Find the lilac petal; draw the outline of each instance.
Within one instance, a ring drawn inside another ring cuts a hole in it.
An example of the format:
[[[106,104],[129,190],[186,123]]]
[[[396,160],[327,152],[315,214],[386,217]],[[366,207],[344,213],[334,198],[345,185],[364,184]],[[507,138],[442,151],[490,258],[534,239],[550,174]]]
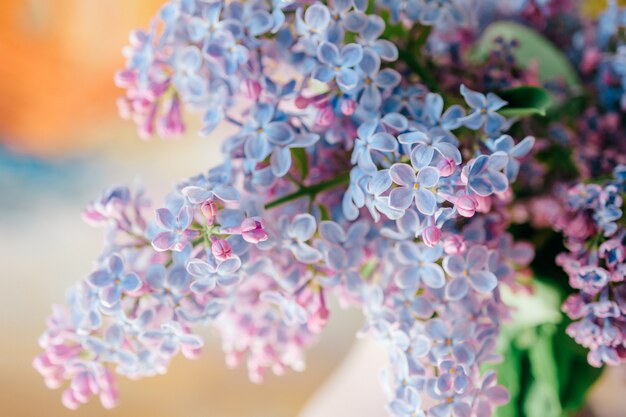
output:
[[[351,243],[357,246],[362,242],[363,242],[369,232],[370,228],[366,222],[361,221],[351,225],[348,230],[347,233],[346,241]]]
[[[304,14],[304,20],[310,28],[314,28],[319,31],[323,31],[329,24],[331,19],[330,13],[327,7],[320,3],[315,3],[307,8]]]
[[[203,59],[201,51],[196,47],[191,45],[184,48],[181,53],[178,63],[184,70],[191,72],[197,71],[201,67]]]
[[[439,173],[437,169],[433,167],[428,166],[423,168],[419,171],[417,177],[417,181],[421,187],[433,187],[438,184],[439,178]]]
[[[322,221],[319,226],[320,236],[324,239],[332,243],[339,244],[343,243],[346,239],[346,234],[343,229],[340,225],[332,221]]]
[[[488,271],[477,271],[473,272],[469,275],[470,283],[475,290],[481,293],[489,293],[495,289],[497,285],[497,280],[496,276],[492,273]]]
[[[318,251],[312,247],[304,243],[299,243],[291,248],[294,255],[299,261],[306,263],[313,263],[317,262],[322,259],[322,254]]]
[[[191,223],[193,216],[193,209],[185,204],[179,211],[177,215],[177,229],[186,229]]]
[[[465,111],[461,106],[457,105],[453,105],[444,113],[441,121],[441,125],[444,129],[449,130],[453,130],[461,126],[460,119],[465,116]]]
[[[443,271],[439,265],[432,263],[426,263],[421,266],[420,273],[422,281],[429,287],[435,289],[444,287],[445,283],[445,277]]]
[[[467,283],[467,279],[463,277],[457,277],[450,281],[447,285],[445,291],[445,295],[446,299],[453,301],[459,300],[466,296],[469,290],[469,287]]]
[[[106,331],[104,335],[106,342],[112,346],[118,347],[122,344],[124,337],[124,333],[121,326],[113,324]]]
[[[204,261],[199,259],[191,259],[188,263],[186,268],[189,273],[190,274],[195,277],[203,277],[211,275],[215,273],[215,268]]]
[[[398,131],[405,131],[408,127],[408,121],[406,117],[398,113],[387,113],[382,119],[383,124],[392,128]]]
[[[136,291],[140,289],[142,285],[140,278],[134,273],[129,273],[122,279],[121,283],[121,289],[127,292],[131,292]]]
[[[361,60],[363,56],[363,50],[361,45],[352,43],[343,47],[341,51],[339,64],[345,67],[353,67],[357,65]]]
[[[280,178],[287,174],[292,164],[291,152],[289,148],[285,147],[278,147],[272,152],[271,161],[270,159],[272,173],[278,178]]]
[[[382,60],[392,62],[397,60],[399,56],[398,47],[390,41],[382,39],[378,39],[375,43],[373,47],[378,54]]]
[[[462,83],[460,90],[461,93],[470,107],[480,109],[487,107],[487,101],[486,97],[482,94],[474,91],[466,87]]]
[[[392,190],[389,195],[389,206],[394,209],[401,210],[406,210],[411,204],[413,200],[414,195],[413,190],[406,187],[400,187]]]
[[[359,78],[357,72],[351,69],[346,68],[342,68],[339,72],[336,77],[337,83],[343,91],[348,91],[353,89],[356,87]]]
[[[479,111],[475,111],[469,115],[459,119],[463,124],[465,126],[471,129],[475,130],[480,128],[484,122],[485,118],[485,115]]]
[[[241,281],[241,276],[237,275],[221,275],[217,277],[217,284],[222,287],[228,287],[233,286],[237,284]]]
[[[108,261],[108,268],[112,275],[115,276],[119,276],[123,273],[124,269],[124,263],[122,259],[119,255],[115,254],[111,255]]]
[[[168,230],[174,230],[176,227],[176,220],[173,214],[166,208],[160,208],[156,210],[156,217],[155,219],[158,226],[163,229]]]
[[[400,74],[396,71],[390,68],[386,68],[379,72],[376,78],[376,83],[380,88],[387,89],[392,88],[396,86],[400,83],[401,79]]]
[[[462,344],[458,344],[453,347],[452,353],[455,359],[461,364],[469,364],[473,363],[475,356],[474,352],[468,347]]]
[[[335,72],[328,66],[319,66],[317,67],[316,67],[312,74],[312,78],[319,81],[328,83],[329,82],[334,78],[335,74]]]
[[[314,235],[316,228],[316,221],[314,217],[310,214],[306,213],[302,213],[295,216],[291,225],[291,231],[294,237],[301,241],[306,241],[310,239]]]
[[[121,297],[121,290],[118,285],[115,285],[104,288],[101,288],[100,295],[102,303],[105,307],[112,307],[116,305],[120,301]]]
[[[398,287],[402,289],[414,289],[418,287],[420,283],[420,278],[419,267],[405,267],[400,269],[397,273],[395,277],[395,282]]]
[[[274,144],[279,145],[287,145],[293,140],[294,136],[294,132],[288,124],[284,122],[273,122],[266,125],[264,129],[269,141]]]
[[[338,48],[333,44],[329,42],[323,41],[319,46],[317,50],[317,56],[320,62],[333,67],[341,64],[339,59],[340,55]]]
[[[490,112],[486,116],[486,120],[485,131],[488,133],[497,133],[500,129],[506,122],[506,118],[498,113]]]
[[[215,277],[206,277],[196,280],[190,284],[190,288],[192,292],[199,294],[204,294],[214,289],[217,283]]]
[[[393,152],[397,150],[398,144],[395,138],[391,134],[383,132],[379,132],[371,136],[369,142],[371,148],[381,151],[388,152]]]
[[[343,249],[339,248],[332,248],[326,255],[326,259],[328,266],[332,269],[336,271],[340,271],[345,269],[347,262],[347,254]]]
[[[437,207],[436,197],[431,191],[424,189],[418,189],[414,194],[417,208],[420,212],[426,215],[434,215]]]
[[[103,287],[109,286],[113,283],[114,279],[109,273],[108,271],[103,270],[99,270],[94,272],[87,277],[87,282],[94,287],[98,288]]]
[[[372,40],[376,39],[380,37],[384,31],[385,27],[385,23],[383,19],[379,16],[375,15],[368,15],[368,23],[362,32],[362,35],[365,40]]]
[[[474,246],[468,251],[467,256],[467,269],[471,271],[475,271],[483,268],[487,264],[488,260],[488,252],[486,247],[480,245],[478,246]]]
[[[264,127],[266,125],[271,122],[274,117],[275,110],[274,106],[267,103],[259,103],[253,110],[253,116],[256,121],[260,127]]]
[[[418,247],[415,243],[408,241],[404,241],[399,243],[398,243],[396,247],[398,256],[401,263],[408,265],[414,264],[416,260],[420,259],[420,252]]]
[[[233,187],[228,185],[219,185],[213,188],[213,192],[219,199],[225,202],[230,202],[239,201],[240,197],[239,191]]]
[[[358,153],[358,157],[357,159],[358,165],[364,172],[369,173],[374,173],[378,170],[373,160],[371,154],[365,149],[361,148],[361,152]],[[357,150],[355,148],[355,153]]]
[[[412,187],[416,181],[416,177],[415,172],[413,168],[407,164],[399,163],[395,163],[389,170],[389,175],[392,181],[397,184],[403,186],[408,187]]]
[[[456,402],[452,407],[453,411],[453,415],[456,417],[470,417],[471,413],[471,409],[469,405],[467,403],[463,402]]]
[[[483,393],[489,400],[492,404],[497,405],[502,405],[508,403],[510,399],[510,395],[508,391],[502,386],[497,385],[492,387],[487,388]]]
[[[176,234],[171,232],[162,232],[155,237],[152,241],[152,245],[155,250],[163,252],[171,249],[178,242],[178,238]]]
[[[511,156],[515,158],[521,158],[525,156],[530,152],[533,147],[535,142],[535,138],[531,136],[528,136],[515,146],[510,153]]]
[[[399,142],[403,144],[426,143],[428,142],[428,136],[424,132],[418,131],[411,131],[413,132],[404,133],[398,136]]]
[[[228,275],[232,274],[238,270],[241,266],[241,262],[240,258],[236,257],[231,257],[218,265],[216,272],[220,275]]]
[[[368,142],[369,137],[373,135],[375,131],[378,126],[378,121],[376,120],[371,120],[366,122],[365,122],[360,125],[357,130],[357,136],[366,142]]]
[[[469,176],[476,176],[482,173],[487,170],[488,165],[489,161],[489,157],[485,155],[480,155],[473,160],[469,162]]]
[[[392,181],[388,170],[380,170],[375,173],[370,179],[368,183],[368,191],[375,195],[379,195],[385,192],[391,187]]]
[[[364,87],[359,103],[366,111],[374,112],[378,111],[381,105],[382,101],[382,96],[378,88],[372,84],[369,84]]]
[[[497,151],[488,157],[489,167],[492,171],[498,171],[504,169],[507,165],[509,161],[509,156],[505,152]]]
[[[506,191],[508,188],[508,178],[505,174],[498,172],[490,171],[488,176],[489,180],[493,186],[495,192],[499,192],[500,193]]]
[[[264,160],[267,156],[269,152],[269,148],[266,140],[260,135],[254,135],[249,137],[246,141],[244,146],[244,150],[246,157],[255,161],[260,161]]]
[[[146,273],[145,278],[149,285],[154,289],[161,289],[164,287],[165,279],[165,268],[160,264],[155,264],[150,267]]]
[[[295,137],[294,141],[288,146],[290,147],[306,148],[313,145],[319,141],[320,137],[318,134],[310,133],[302,134]]]
[[[167,276],[167,285],[172,289],[180,291],[186,290],[189,283],[190,279],[189,275],[184,267],[179,265],[172,268],[169,272]]]
[[[498,96],[495,94],[491,92],[487,94],[487,102],[488,100],[487,110],[494,112],[507,105],[509,103]]]
[[[477,194],[484,197],[491,195],[494,191],[494,187],[488,182],[480,178],[469,178],[469,184],[470,188]]]
[[[444,258],[443,263],[443,268],[450,276],[455,277],[463,276],[466,268],[465,262],[464,258],[458,255],[451,255]]]
[[[431,344],[430,339],[423,335],[416,335],[411,345],[412,350],[411,352],[414,356],[419,358],[427,355],[430,350]]]
[[[191,204],[200,204],[207,200],[211,198],[213,194],[213,192],[204,188],[196,186],[188,186],[182,189],[182,193],[184,194]]]
[[[449,338],[447,326],[439,319],[433,319],[427,323],[425,327],[426,335],[433,340],[443,340]]]
[[[412,151],[410,157],[412,165],[416,169],[421,169],[429,165],[434,155],[434,150],[432,147],[419,144]]]
[[[366,50],[363,55],[362,59],[360,62],[359,66],[361,69],[368,77],[373,78],[375,74],[379,71],[381,63],[380,62],[380,58],[374,53],[372,51]]]
[[[192,349],[197,349],[201,348],[204,344],[203,339],[198,336],[194,335],[187,334],[183,334],[178,337],[181,343],[181,344]]]
[[[272,28],[273,24],[273,20],[271,16],[267,11],[263,10],[257,10],[246,20],[246,28],[251,36],[255,37],[264,33],[268,31]]]

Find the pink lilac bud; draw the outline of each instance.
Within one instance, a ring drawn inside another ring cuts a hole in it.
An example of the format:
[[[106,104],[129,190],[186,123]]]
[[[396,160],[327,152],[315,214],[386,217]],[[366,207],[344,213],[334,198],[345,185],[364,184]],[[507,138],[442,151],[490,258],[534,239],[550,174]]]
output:
[[[443,244],[444,250],[447,254],[452,255],[464,253],[466,250],[466,244],[462,236],[458,235],[452,235],[447,237],[443,240]]]
[[[325,327],[328,321],[329,316],[330,312],[323,303],[308,319],[307,326],[310,331],[314,333],[320,333]]]
[[[440,229],[435,226],[430,226],[423,230],[422,237],[424,242],[427,246],[432,247],[436,246],[439,241],[440,241],[442,233]]]
[[[478,202],[474,196],[466,195],[462,195],[457,199],[455,203],[457,210],[460,215],[468,218],[474,216],[476,210],[478,206]]]
[[[321,108],[316,117],[316,125],[322,127],[327,127],[331,125],[334,119],[334,110],[329,106]]]
[[[178,137],[185,132],[185,126],[182,119],[181,107],[179,98],[176,95],[171,101],[168,111],[160,119],[157,127],[159,135],[164,138],[171,138]]]
[[[313,101],[313,99],[302,96],[298,96],[295,100],[295,106],[300,109],[304,109],[308,107]]]
[[[251,100],[258,101],[259,98],[262,91],[262,87],[260,83],[256,80],[250,79],[246,79],[243,84],[241,88],[244,96]]]
[[[157,113],[158,106],[156,104],[152,104],[150,109],[143,122],[140,124],[138,133],[141,138],[145,140],[149,139],[154,135],[155,129],[155,121]]]
[[[243,221],[241,225],[241,232],[243,239],[250,243],[256,243],[264,241],[268,239],[268,233],[265,231],[264,226],[260,218],[256,217],[248,218]]]
[[[441,177],[447,177],[451,175],[455,172],[456,166],[456,165],[453,159],[447,158],[442,158],[437,165],[437,168],[439,172]]]
[[[341,105],[341,111],[343,115],[347,116],[351,116],[355,111],[356,107],[356,103],[355,101],[351,99],[346,98],[342,100]]]
[[[489,213],[491,210],[491,197],[475,196],[475,197],[477,204],[476,211],[482,213]]]
[[[213,224],[218,213],[218,208],[217,203],[213,200],[208,200],[201,204],[201,211],[205,217],[209,226]]]
[[[211,246],[211,251],[213,255],[217,260],[222,261],[226,260],[232,256],[232,249],[229,243],[225,240],[219,239],[213,236],[211,238],[212,245]]]

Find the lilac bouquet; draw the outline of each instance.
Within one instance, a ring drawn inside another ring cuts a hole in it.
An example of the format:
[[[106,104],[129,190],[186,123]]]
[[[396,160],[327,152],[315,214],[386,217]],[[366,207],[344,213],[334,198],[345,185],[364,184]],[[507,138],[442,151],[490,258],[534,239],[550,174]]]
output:
[[[588,350],[588,362],[593,368],[626,362],[626,230],[622,210],[626,190],[626,13],[610,0],[608,10],[597,19],[589,19],[578,2],[568,0],[249,0],[249,1],[173,0],[165,4],[147,30],[134,30],[124,51],[128,66],[116,75],[116,83],[127,92],[119,101],[121,116],[135,121],[141,137],[175,138],[184,132],[186,113],[200,114],[202,135],[216,136],[216,128],[229,123],[237,133],[223,139],[224,164],[180,182],[161,205],[152,206],[140,188],[112,187],[84,211],[85,222],[105,229],[106,245],[92,272],[68,291],[67,305],[55,307],[40,342],[44,351],[33,362],[51,389],[69,382],[61,398],[70,409],[98,395],[104,407],[114,407],[119,399],[114,373],[134,379],[166,373],[170,359],[180,353],[193,360],[200,354],[204,340],[193,332],[202,323],[220,333],[227,363],[246,363],[251,381],[260,382],[268,371],[303,370],[306,350],[324,329],[329,317],[328,299],[362,310],[365,323],[359,334],[377,339],[388,351],[388,367],[381,372],[382,388],[389,397],[388,412],[399,417],[490,417],[498,406],[521,408],[533,398],[511,377],[513,345],[518,358],[534,361],[544,353],[557,374],[575,362],[559,362],[549,350],[537,356],[534,347],[520,348],[512,332],[519,307],[510,298],[534,297],[541,303],[539,287],[548,284],[562,289],[567,333]],[[565,401],[566,381],[546,383],[538,371],[530,380],[555,391],[556,415],[573,406]],[[531,327],[532,334],[544,343],[566,332]],[[578,392],[584,393],[596,376],[586,377]],[[505,375],[505,383],[498,384],[498,375]]]

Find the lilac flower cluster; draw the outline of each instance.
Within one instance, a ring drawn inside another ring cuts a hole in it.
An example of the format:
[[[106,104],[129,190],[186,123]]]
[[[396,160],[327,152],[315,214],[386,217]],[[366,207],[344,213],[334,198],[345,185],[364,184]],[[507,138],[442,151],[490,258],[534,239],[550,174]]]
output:
[[[134,378],[164,373],[171,358],[179,352],[189,358],[197,357],[204,341],[192,331],[196,324],[207,324],[219,330],[229,365],[246,362],[251,380],[260,382],[269,369],[275,373],[304,369],[304,352],[329,320],[327,297],[336,296],[346,305],[359,305],[367,319],[362,334],[371,334],[388,346],[390,364],[383,379],[391,413],[398,416],[488,416],[509,398],[492,371],[483,372],[483,365],[498,359],[495,348],[501,324],[510,314],[500,295],[500,285],[516,287],[516,273],[526,268],[533,256],[532,248],[506,233],[509,219],[506,207],[522,161],[535,144],[532,135],[518,141],[506,133],[514,121],[499,113],[508,103],[493,92],[482,93],[457,82],[449,95],[436,93],[414,79],[411,66],[399,61],[398,47],[384,37],[386,22],[375,14],[367,14],[367,2],[355,0],[310,1],[235,1],[173,0],[164,6],[148,31],[136,31],[126,52],[127,66],[115,79],[127,92],[121,103],[122,114],[136,120],[141,136],[176,136],[184,131],[182,112],[187,109],[201,113],[204,135],[226,122],[238,130],[224,141],[225,164],[179,183],[149,222],[145,198],[124,188],[112,189],[85,211],[87,221],[107,228],[107,245],[93,272],[68,293],[68,306],[56,308],[40,341],[44,351],[34,362],[52,388],[70,380],[62,400],[72,409],[98,394],[106,407],[118,400],[112,372]],[[392,7],[392,15],[408,25],[416,22],[425,25],[460,17],[456,1],[381,2],[375,7]],[[421,397],[430,397],[429,408],[422,406]]]
[[[557,261],[569,276],[570,285],[579,291],[565,301],[563,309],[574,322],[567,329],[568,334],[579,343],[589,349],[588,360],[591,365],[599,367],[604,364],[617,365],[626,361],[626,288],[623,283],[626,278],[625,248],[626,240],[626,230],[623,225],[623,194],[626,184],[626,166],[620,165],[614,170],[614,179],[604,185],[592,184],[579,184],[569,189],[567,193],[566,215],[561,226],[565,237],[568,251],[559,255]]]

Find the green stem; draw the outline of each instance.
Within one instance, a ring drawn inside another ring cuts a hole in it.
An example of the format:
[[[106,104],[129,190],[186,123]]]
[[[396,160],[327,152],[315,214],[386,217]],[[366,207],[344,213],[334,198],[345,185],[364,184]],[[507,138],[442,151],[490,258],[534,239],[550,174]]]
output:
[[[308,197],[312,200],[320,193],[344,184],[349,182],[349,172],[339,176],[310,186],[302,186],[296,191],[270,202],[265,205],[265,209],[268,210],[302,197]]]

